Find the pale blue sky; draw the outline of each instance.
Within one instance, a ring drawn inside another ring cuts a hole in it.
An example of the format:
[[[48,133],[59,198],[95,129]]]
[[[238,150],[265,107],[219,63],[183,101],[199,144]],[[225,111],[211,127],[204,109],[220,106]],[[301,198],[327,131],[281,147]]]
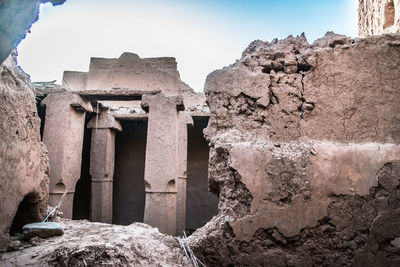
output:
[[[42,5],[39,21],[32,26],[31,33],[18,46],[19,55],[18,60],[23,69],[30,75],[33,81],[61,80],[63,70],[87,71],[90,57],[118,57],[124,52],[133,52],[142,57],[172,56],[177,58],[182,80],[198,91],[202,91],[206,76],[214,70],[235,62],[249,43],[256,39],[270,41],[274,38],[284,38],[290,35],[298,35],[305,31],[307,39],[311,42],[324,35],[327,30],[357,38],[357,0],[257,0],[253,1],[235,0],[205,0],[201,1],[183,0],[67,0],[63,5],[54,7],[49,4]]]

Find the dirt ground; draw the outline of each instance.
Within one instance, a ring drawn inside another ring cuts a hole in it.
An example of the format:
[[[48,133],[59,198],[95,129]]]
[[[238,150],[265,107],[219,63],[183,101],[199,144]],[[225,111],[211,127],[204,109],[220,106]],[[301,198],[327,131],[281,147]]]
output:
[[[84,220],[82,221],[59,219],[58,223],[64,228],[64,235],[45,239],[34,238],[27,242],[22,242],[14,241],[14,251],[5,252],[0,254],[0,266],[112,266],[191,266],[185,255],[176,238],[159,233],[158,229],[141,223],[134,223],[127,226],[123,226],[100,223],[94,223]]]

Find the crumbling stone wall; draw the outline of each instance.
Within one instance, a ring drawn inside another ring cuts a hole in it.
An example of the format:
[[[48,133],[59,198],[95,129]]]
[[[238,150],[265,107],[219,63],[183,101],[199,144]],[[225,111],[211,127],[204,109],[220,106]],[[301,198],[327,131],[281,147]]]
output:
[[[25,199],[24,205],[19,218],[19,223],[27,223],[40,218],[44,215],[47,208],[48,190],[48,166],[47,151],[40,139],[40,120],[37,114],[34,88],[29,80],[29,76],[24,73],[20,68],[16,66],[16,55],[12,54],[0,67],[0,101],[1,105],[0,112],[0,164],[1,168],[0,181],[0,209],[1,213],[0,220],[0,246],[4,245],[6,239],[20,203]]]
[[[378,35],[388,33],[400,33],[400,0],[359,0],[359,7],[358,11],[359,17],[359,35],[363,37],[373,35]]]
[[[8,57],[11,52],[17,45],[21,39],[23,39],[33,23],[38,19],[39,7],[41,3],[51,2],[54,5],[62,4],[66,0],[0,0],[0,64]]]
[[[40,219],[44,214],[47,208],[48,190],[48,165],[47,150],[40,141],[40,121],[36,111],[35,90],[31,84],[28,77],[16,64],[16,54],[11,52],[24,37],[34,22],[38,19],[39,5],[43,3],[50,2],[54,5],[62,4],[66,0],[0,0],[0,65],[0,101],[1,105],[0,114],[0,164],[2,171],[0,177],[0,208],[1,212],[0,221],[0,248],[5,244],[11,227],[19,227],[24,223]]]
[[[192,246],[197,256],[209,266],[223,265],[252,266],[335,266],[339,265],[384,266],[399,264],[400,240],[400,70],[400,35],[391,35],[353,40],[344,36],[328,34],[310,45],[304,36],[269,42],[255,41],[244,51],[241,59],[232,65],[209,75],[206,82],[206,93],[211,115],[206,135],[210,142],[209,188],[219,196],[219,214],[190,237]]]

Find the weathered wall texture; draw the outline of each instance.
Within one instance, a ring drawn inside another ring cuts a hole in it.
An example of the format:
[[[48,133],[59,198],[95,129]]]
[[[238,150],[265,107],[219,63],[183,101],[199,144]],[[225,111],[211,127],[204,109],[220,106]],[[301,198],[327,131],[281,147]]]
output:
[[[61,4],[66,1],[64,0],[0,0],[0,64],[8,57],[11,52],[17,45],[21,39],[23,39],[33,23],[38,19],[39,7],[41,3],[51,2],[55,5]]]
[[[310,45],[304,36],[269,42],[255,41],[245,51],[237,63],[209,74],[206,84],[206,93],[212,116],[205,135],[210,139],[209,187],[220,197],[219,215],[190,237],[195,252],[207,265],[268,266],[310,266],[314,265],[335,266],[341,265],[384,266],[400,264],[400,126],[400,35],[391,35],[353,40],[344,36],[329,34]]]
[[[203,93],[196,92],[181,80],[179,72],[177,70],[177,63],[175,58],[171,57],[147,58],[140,58],[137,54],[125,52],[118,58],[91,58],[88,72],[65,71],[63,77],[63,85],[73,90],[108,90],[118,88],[124,88],[137,89],[147,91],[161,90],[166,96],[183,94],[185,106],[188,108],[205,105],[205,97]],[[105,101],[113,107],[117,103],[110,101]]]
[[[0,170],[0,246],[3,245],[19,205],[22,200],[28,195],[27,199],[26,214],[29,209],[29,205],[32,205],[30,211],[33,217],[20,218],[20,223],[26,223],[33,218],[42,216],[47,209],[48,187],[48,169],[47,150],[40,141],[40,121],[36,109],[34,88],[29,81],[29,77],[16,65],[15,56],[13,53],[0,67]]]
[[[91,58],[89,68],[89,72],[64,71],[63,84],[70,87],[74,90],[97,90],[117,88],[128,88],[144,90],[162,90],[166,93],[177,93],[189,87],[180,80],[177,68],[177,63],[174,58],[141,58],[137,55],[133,53],[124,52],[119,58]]]
[[[388,33],[400,33],[400,0],[359,0],[359,7],[358,11],[359,17],[359,35],[362,37],[374,35],[378,35]]]

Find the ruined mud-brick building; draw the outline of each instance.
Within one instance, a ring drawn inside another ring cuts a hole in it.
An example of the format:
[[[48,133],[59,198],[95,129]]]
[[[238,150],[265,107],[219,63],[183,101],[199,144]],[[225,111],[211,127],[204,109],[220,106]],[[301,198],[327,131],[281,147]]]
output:
[[[362,37],[381,34],[390,33],[400,33],[400,0],[359,0],[359,35]]]
[[[207,191],[207,170],[209,149],[202,133],[208,122],[209,113],[204,94],[195,92],[180,80],[175,58],[140,58],[136,54],[124,53],[118,59],[91,58],[89,72],[65,71],[63,78],[63,86],[54,86],[43,84],[37,86],[41,92],[39,113],[42,117],[43,133],[43,142],[47,147],[50,165],[49,203],[55,207],[66,189],[67,193],[61,209],[66,218],[82,219],[86,218],[93,221],[128,225],[133,222],[144,222],[159,228],[161,232],[171,234],[183,234],[188,220],[188,228],[193,230],[205,224],[217,211],[217,197]]]

